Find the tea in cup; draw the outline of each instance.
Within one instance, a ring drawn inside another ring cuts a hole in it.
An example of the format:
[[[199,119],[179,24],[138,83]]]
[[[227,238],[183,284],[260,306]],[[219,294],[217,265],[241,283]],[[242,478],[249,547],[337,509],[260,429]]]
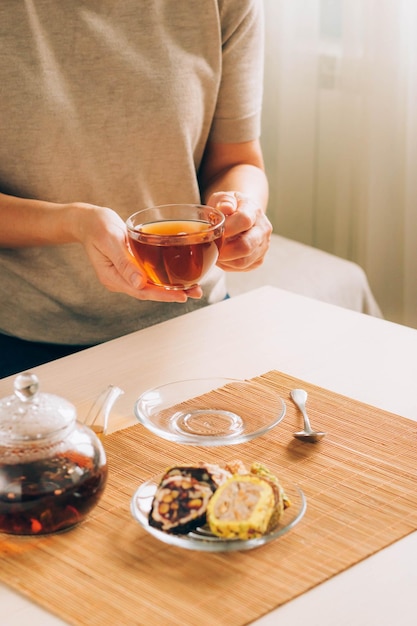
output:
[[[126,221],[130,250],[151,283],[170,289],[183,290],[198,285],[217,261],[223,240],[225,217],[221,211],[212,207],[195,204],[171,204],[144,209],[133,214]]]

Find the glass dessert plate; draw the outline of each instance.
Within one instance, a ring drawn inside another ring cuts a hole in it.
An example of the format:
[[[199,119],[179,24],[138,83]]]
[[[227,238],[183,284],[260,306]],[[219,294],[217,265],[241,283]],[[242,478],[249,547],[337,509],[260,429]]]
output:
[[[235,539],[226,539],[213,535],[205,525],[185,534],[171,534],[158,529],[149,524],[149,514],[154,496],[161,476],[152,478],[141,484],[134,494],[131,500],[131,514],[148,533],[161,541],[170,545],[192,550],[210,552],[244,551],[259,547],[277,539],[292,529],[302,518],[306,510],[306,499],[301,489],[295,485],[283,482],[283,487],[287,496],[290,500],[291,504],[283,513],[276,527],[269,532],[259,537],[247,540]]]
[[[285,402],[271,389],[260,383],[250,380],[242,380],[218,377],[218,378],[193,379],[169,383],[146,391],[137,400],[134,407],[135,416],[143,425],[155,434],[170,441],[187,445],[214,446],[237,444],[244,443],[264,434],[278,424],[284,417],[286,410]]]

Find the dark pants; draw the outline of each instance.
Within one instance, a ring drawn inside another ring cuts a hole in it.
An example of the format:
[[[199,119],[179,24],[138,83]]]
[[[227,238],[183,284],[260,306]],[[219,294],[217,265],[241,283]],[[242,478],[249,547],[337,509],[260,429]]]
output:
[[[25,341],[8,335],[0,334],[0,379],[8,376],[54,360],[90,347],[81,345],[64,345]]]

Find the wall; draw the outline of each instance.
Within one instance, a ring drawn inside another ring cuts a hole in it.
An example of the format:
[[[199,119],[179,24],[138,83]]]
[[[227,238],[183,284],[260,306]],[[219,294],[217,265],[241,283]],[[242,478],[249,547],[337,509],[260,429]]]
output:
[[[357,262],[366,272],[372,289],[387,319],[417,328],[417,135],[417,3],[402,0],[264,0],[266,16],[265,86],[262,141],[270,188],[269,216],[277,233]]]

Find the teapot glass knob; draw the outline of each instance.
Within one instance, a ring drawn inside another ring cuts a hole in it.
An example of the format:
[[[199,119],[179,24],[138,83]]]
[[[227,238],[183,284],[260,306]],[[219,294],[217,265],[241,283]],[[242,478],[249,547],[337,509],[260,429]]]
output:
[[[30,372],[24,372],[16,377],[14,381],[14,393],[22,402],[27,402],[32,401],[39,389],[39,381],[38,377],[34,374]]]

